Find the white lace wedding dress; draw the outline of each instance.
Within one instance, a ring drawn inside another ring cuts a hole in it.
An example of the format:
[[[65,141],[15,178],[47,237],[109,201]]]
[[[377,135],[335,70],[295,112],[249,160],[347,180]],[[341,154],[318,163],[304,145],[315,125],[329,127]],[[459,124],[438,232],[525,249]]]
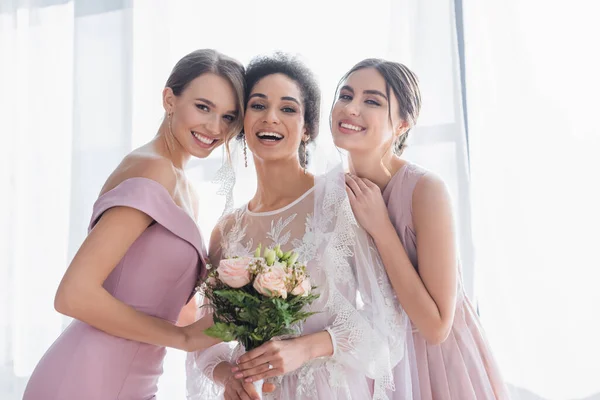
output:
[[[296,329],[302,335],[326,330],[331,334],[334,350],[333,356],[312,360],[297,370],[273,380],[277,387],[276,393],[263,395],[265,399],[327,400],[344,399],[386,399],[385,389],[393,389],[392,368],[405,360],[407,317],[399,310],[385,272],[367,235],[356,223],[347,198],[341,171],[336,170],[316,180],[314,187],[287,206],[275,211],[254,213],[245,206],[225,216],[213,232],[209,251],[212,264],[217,266],[220,258],[251,255],[257,246],[270,247],[280,244],[283,251],[294,250],[300,254],[299,260],[305,263],[312,282],[320,296],[311,306],[311,311],[319,311]],[[231,362],[245,351],[238,343],[221,343],[204,351],[189,354],[187,362],[187,382],[188,398],[196,400],[222,399],[224,389],[212,379],[213,368],[223,361]],[[410,377],[406,377],[407,387],[400,388],[410,399]],[[202,308],[199,317],[205,312],[210,312],[209,308]]]

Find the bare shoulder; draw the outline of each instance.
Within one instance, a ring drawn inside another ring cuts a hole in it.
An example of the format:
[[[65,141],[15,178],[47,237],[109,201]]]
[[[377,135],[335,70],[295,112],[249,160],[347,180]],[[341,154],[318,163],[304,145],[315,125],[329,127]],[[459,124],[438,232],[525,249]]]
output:
[[[451,215],[452,209],[450,194],[447,186],[441,177],[431,172],[427,172],[420,177],[414,189],[412,202],[413,218],[416,227],[420,220],[429,219],[435,220],[440,218],[444,215]]]
[[[235,214],[233,213],[224,216],[220,219],[212,230],[209,245],[209,257],[213,265],[218,265],[223,254],[223,247],[222,249],[224,235],[231,229],[235,220]]]
[[[191,206],[194,216],[196,220],[199,218],[199,208],[200,198],[196,189],[194,185],[192,184],[187,184],[188,189],[190,198],[192,203]]]
[[[413,208],[419,204],[443,201],[450,201],[449,191],[447,186],[443,179],[436,174],[428,171],[421,176],[417,182],[413,194]]]
[[[128,179],[135,178],[144,178],[152,180],[162,185],[169,193],[173,197],[177,189],[178,178],[178,174],[171,161],[163,157],[135,151],[125,157],[108,179],[102,189],[101,194],[109,191]]]
[[[438,176],[432,173],[427,173],[420,178],[416,185],[413,195],[412,207],[413,213],[413,223],[417,232],[423,230],[445,232],[453,229],[453,214],[451,198],[449,191],[444,181]]]
[[[214,240],[220,240],[222,233],[229,231],[232,227],[235,220],[235,212],[223,216],[219,219],[212,231],[211,236],[211,242]]]
[[[242,211],[238,209],[221,217],[216,224],[213,229],[211,233],[210,243],[210,247],[214,247],[219,246],[223,236],[228,234],[231,230],[235,228],[236,221],[238,221]]]

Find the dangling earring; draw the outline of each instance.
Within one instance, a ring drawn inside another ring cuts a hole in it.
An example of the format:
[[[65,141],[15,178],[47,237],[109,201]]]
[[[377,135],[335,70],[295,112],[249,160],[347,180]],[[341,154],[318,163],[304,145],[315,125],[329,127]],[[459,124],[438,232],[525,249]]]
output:
[[[247,157],[247,149],[245,137],[242,138],[243,143],[243,147],[244,159],[245,166],[247,169],[248,164]]]
[[[172,129],[172,118],[173,112],[169,112],[168,115],[168,127],[169,131],[165,138],[167,146],[170,150],[174,149],[175,147],[175,143],[174,145],[175,138]]]
[[[306,172],[307,160],[307,154],[306,145],[306,141],[303,140],[302,142],[303,154],[303,161],[304,173],[306,176],[307,170]]]

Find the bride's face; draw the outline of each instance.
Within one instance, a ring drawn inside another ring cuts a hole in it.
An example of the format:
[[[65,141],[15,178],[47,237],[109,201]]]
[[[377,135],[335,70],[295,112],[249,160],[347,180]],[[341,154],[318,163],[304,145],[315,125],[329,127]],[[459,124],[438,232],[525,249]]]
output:
[[[269,162],[290,159],[295,159],[298,163],[298,151],[301,141],[308,139],[305,126],[302,93],[297,83],[284,74],[277,73],[264,77],[255,84],[250,93],[244,120],[244,127],[245,137],[248,147],[257,161]]]

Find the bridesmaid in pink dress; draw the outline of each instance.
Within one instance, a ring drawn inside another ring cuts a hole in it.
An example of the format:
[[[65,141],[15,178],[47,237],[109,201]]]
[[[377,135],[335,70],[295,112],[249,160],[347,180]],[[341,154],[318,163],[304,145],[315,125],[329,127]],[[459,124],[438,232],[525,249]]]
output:
[[[417,76],[402,64],[376,59],[367,59],[354,66],[341,81],[337,99],[332,110],[332,128],[336,145],[348,151],[350,171],[346,178],[348,196],[357,219],[374,240],[399,302],[410,318],[414,329],[409,348],[412,382],[404,382],[405,371],[395,370],[396,391],[388,394],[391,399],[407,399],[401,388],[413,386],[412,399],[433,400],[475,400],[508,399],[508,394],[473,306],[465,294],[461,281],[451,203],[445,184],[440,178],[425,170],[400,158],[409,132],[417,120],[421,104]]]
[[[189,54],[179,61],[170,75],[163,93],[165,117],[154,139],[126,156],[109,178],[94,206],[88,235],[63,277],[55,298],[56,310],[75,319],[49,349],[34,370],[25,392],[24,400],[73,400],[154,399],[167,346],[189,351],[207,348],[218,341],[204,335],[202,331],[213,323],[209,318],[184,327],[174,325],[182,307],[189,301],[199,274],[203,272],[206,254],[202,236],[196,224],[197,200],[184,174],[184,166],[191,157],[205,158],[218,146],[239,133],[243,118],[244,68],[237,61],[211,50],[199,50]]]

